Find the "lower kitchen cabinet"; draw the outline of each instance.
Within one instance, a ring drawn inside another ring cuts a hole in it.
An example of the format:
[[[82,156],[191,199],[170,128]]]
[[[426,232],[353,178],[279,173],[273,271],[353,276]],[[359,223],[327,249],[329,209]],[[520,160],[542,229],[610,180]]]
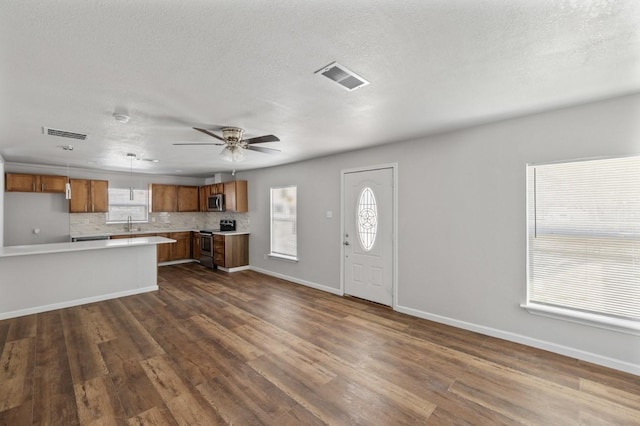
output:
[[[168,245],[171,246],[170,260],[182,260],[191,258],[191,232],[175,232],[169,234],[169,238],[176,240],[176,243],[170,244]]]
[[[157,244],[157,261],[158,263],[170,261],[172,256],[172,246],[175,244],[173,243],[169,244]],[[161,237],[170,238],[170,233],[159,233],[154,235],[152,234],[148,234],[145,236],[157,236]]]
[[[225,268],[232,268],[249,265],[249,253],[248,234],[234,235],[221,235],[215,234],[213,237],[214,250],[213,259],[213,263],[218,266]]]
[[[192,256],[190,256],[194,259],[199,260],[201,255],[200,240],[200,233],[198,232],[194,232],[192,238],[192,252],[191,250]]]

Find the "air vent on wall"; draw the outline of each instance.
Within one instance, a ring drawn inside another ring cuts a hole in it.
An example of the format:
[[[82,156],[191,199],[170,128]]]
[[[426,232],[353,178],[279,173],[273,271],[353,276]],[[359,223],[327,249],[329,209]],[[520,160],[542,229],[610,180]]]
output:
[[[341,65],[336,62],[330,64],[317,71],[316,74],[319,73],[332,80],[348,91],[352,91],[369,84],[369,81],[366,80],[352,71]]]
[[[76,139],[81,140],[85,140],[89,136],[86,134],[56,129],[45,127],[43,127],[43,134],[51,136],[55,136]]]

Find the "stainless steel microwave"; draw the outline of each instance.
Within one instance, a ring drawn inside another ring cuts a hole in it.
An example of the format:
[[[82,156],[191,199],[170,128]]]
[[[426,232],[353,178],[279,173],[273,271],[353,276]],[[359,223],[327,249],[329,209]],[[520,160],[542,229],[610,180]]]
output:
[[[207,199],[207,210],[210,211],[225,211],[225,203],[224,194],[217,194],[213,195],[209,195]]]

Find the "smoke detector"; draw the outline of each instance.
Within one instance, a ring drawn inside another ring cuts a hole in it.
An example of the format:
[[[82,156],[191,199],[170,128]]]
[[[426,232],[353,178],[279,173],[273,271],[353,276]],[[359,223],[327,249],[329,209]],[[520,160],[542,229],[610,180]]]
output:
[[[130,118],[131,117],[127,115],[122,113],[114,113],[113,116],[114,120],[119,123],[125,124],[129,122]]]
[[[371,84],[367,80],[340,64],[334,62],[316,71],[316,74],[320,74],[339,84],[341,87],[348,91],[352,91],[359,88]]]

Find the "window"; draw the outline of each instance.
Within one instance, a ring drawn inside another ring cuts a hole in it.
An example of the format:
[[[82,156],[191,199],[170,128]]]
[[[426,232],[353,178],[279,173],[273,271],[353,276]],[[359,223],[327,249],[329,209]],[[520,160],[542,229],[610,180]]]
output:
[[[297,186],[287,186],[283,187],[271,188],[271,256],[286,258],[293,260],[297,260]]]
[[[527,303],[524,307],[540,308],[542,313],[554,313],[602,326],[640,330],[640,157],[583,161],[555,164],[527,166],[528,278]]]
[[[107,217],[107,222],[112,223],[122,223],[127,221],[130,215],[132,222],[148,222],[149,199],[148,194],[148,190],[144,190],[132,189],[133,201],[131,198],[131,190],[128,188],[109,188],[108,194],[109,196],[109,207]]]
[[[364,251],[369,252],[373,247],[377,232],[377,206],[375,197],[373,192],[370,187],[365,187],[361,193],[358,202],[356,224],[357,222],[359,241]]]

